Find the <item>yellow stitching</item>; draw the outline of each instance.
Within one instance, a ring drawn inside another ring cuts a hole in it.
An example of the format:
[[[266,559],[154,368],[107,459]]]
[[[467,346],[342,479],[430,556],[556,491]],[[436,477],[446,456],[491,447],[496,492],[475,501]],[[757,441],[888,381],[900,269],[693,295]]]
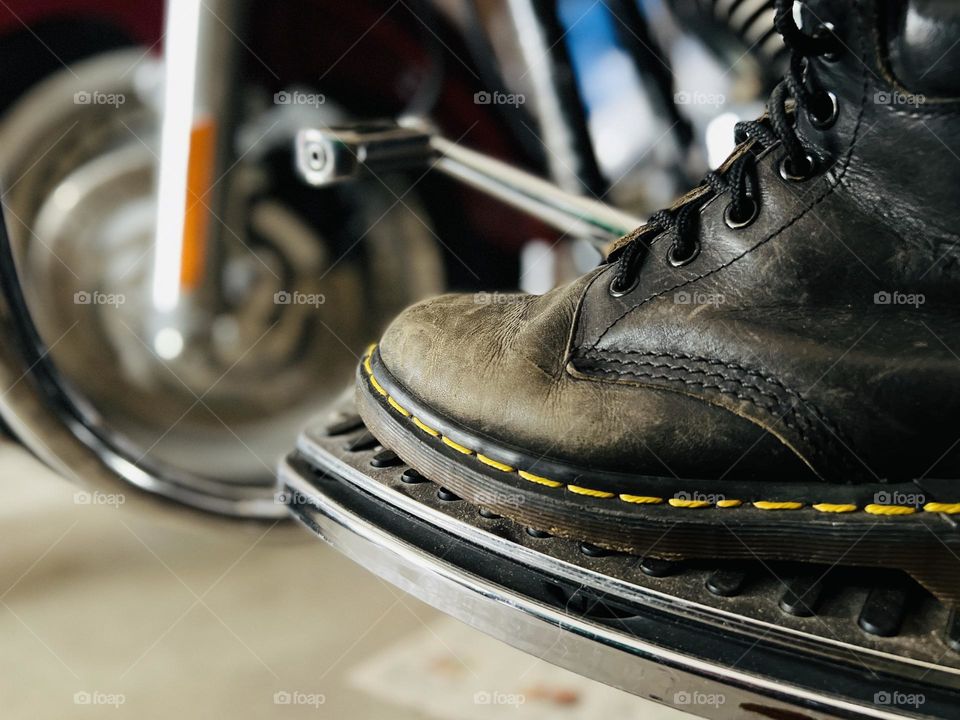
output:
[[[727,499],[723,500],[716,501],[716,506],[719,508],[734,508],[738,507],[742,505],[742,501],[737,499]]]
[[[812,504],[812,508],[819,512],[828,513],[845,513],[857,511],[858,506],[854,504],[844,504],[822,503]]]
[[[378,393],[384,397],[388,397],[388,393],[380,384],[372,373],[369,377],[370,382]]]
[[[619,499],[625,502],[637,504],[659,504],[663,502],[663,498],[651,496],[642,496],[626,494],[620,494]]]
[[[888,515],[892,516],[899,515],[908,515],[916,513],[916,508],[911,506],[893,505],[887,505],[869,504],[864,508],[865,512],[876,515]]]
[[[670,506],[678,508],[695,509],[708,507],[711,505],[708,501],[694,500],[689,500],[674,498],[670,498],[668,502]]]
[[[512,472],[516,469],[508,465],[495,460],[479,453],[477,453],[476,457],[481,462],[487,465],[504,472]]]
[[[577,494],[606,499],[615,497],[614,493],[607,492],[573,485],[567,485],[567,489]]]
[[[558,488],[563,486],[563,483],[548,479],[522,470],[517,470],[520,477],[526,480],[552,488]]]
[[[442,442],[457,451],[463,454],[470,455],[474,454],[474,451],[468,448],[457,443],[446,436],[441,437]]]
[[[960,513],[960,503],[953,503],[932,502],[924,504],[924,511],[951,514]]]
[[[388,396],[387,399],[388,403],[403,415],[407,417],[411,417],[411,413],[404,408],[400,405],[395,400],[392,396]]]
[[[374,376],[370,361],[377,344],[373,342],[366,350],[362,364],[368,375],[371,384],[378,393],[387,399],[388,403],[404,416],[410,418],[418,428],[434,437],[439,437],[443,443],[463,454],[474,455],[474,451],[453,441],[415,417],[392,398]],[[917,509],[911,506],[871,504],[862,509],[869,514],[894,516],[915,514]],[[762,510],[793,510],[802,508],[804,503],[794,502],[755,501],[752,506]],[[922,506],[925,512],[952,514],[960,514],[960,503],[947,503],[931,502]],[[844,513],[856,511],[858,506],[850,504],[818,503],[811,506],[816,511],[828,513]],[[562,483],[521,470],[515,470],[522,479],[553,488],[564,487]],[[664,500],[660,497],[619,494],[619,500],[634,504],[659,504]],[[709,507],[710,502],[672,498],[667,501],[671,507],[691,509]],[[570,492],[600,498],[616,497],[613,493],[568,484]],[[504,472],[514,472],[515,468],[483,455],[475,453],[479,461]],[[744,504],[739,499],[717,500],[716,508],[735,508]]]
[[[440,432],[427,425],[417,418],[412,416],[412,422],[419,428],[423,431],[435,437],[440,437]]]

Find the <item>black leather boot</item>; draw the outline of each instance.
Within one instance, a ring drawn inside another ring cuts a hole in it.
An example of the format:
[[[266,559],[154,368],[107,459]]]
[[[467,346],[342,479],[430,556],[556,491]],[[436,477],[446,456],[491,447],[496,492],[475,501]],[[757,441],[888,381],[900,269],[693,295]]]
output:
[[[779,0],[776,23],[793,55],[790,71],[769,102],[766,116],[737,126],[739,146],[723,167],[645,226],[616,244],[605,264],[576,282],[539,297],[518,296],[503,303],[480,303],[473,295],[439,297],[414,306],[396,320],[359,369],[358,392],[360,409],[371,431],[422,473],[466,499],[538,528],[624,551],[665,556],[751,556],[904,567],[946,600],[960,600],[957,520],[960,516],[960,110],[960,13],[950,2],[862,0],[806,3],[798,27],[789,1]]]

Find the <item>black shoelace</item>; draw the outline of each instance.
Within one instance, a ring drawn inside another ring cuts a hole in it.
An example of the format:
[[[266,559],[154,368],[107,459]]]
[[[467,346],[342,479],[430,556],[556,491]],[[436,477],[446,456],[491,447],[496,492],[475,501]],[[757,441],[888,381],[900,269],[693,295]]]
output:
[[[776,0],[775,26],[790,51],[790,65],[784,78],[771,93],[765,118],[737,123],[734,137],[740,147],[724,170],[709,172],[697,188],[670,209],[659,210],[628,242],[616,251],[618,268],[610,287],[612,295],[621,295],[632,290],[637,280],[641,258],[648,252],[651,240],[672,228],[676,237],[667,254],[668,261],[675,266],[682,266],[694,259],[700,251],[697,228],[700,208],[713,197],[729,192],[731,200],[725,214],[726,223],[733,228],[744,227],[752,222],[759,210],[756,163],[758,154],[779,141],[786,152],[781,165],[781,174],[791,179],[801,180],[811,176],[816,170],[816,160],[805,148],[794,128],[794,116],[799,109],[805,111],[816,126],[825,127],[835,119],[837,111],[836,96],[822,89],[811,88],[806,79],[805,68],[809,57],[836,55],[840,50],[840,44],[827,26],[823,26],[813,35],[806,35],[797,25],[792,15],[793,0]],[[794,107],[793,114],[787,107],[792,98]],[[754,141],[748,148],[741,147],[746,141]]]

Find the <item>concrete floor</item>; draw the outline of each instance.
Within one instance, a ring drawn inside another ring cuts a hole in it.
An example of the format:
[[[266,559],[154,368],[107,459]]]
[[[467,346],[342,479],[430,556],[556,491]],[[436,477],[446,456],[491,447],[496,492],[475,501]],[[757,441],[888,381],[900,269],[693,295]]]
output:
[[[649,703],[556,668],[491,639],[395,590],[290,524],[157,523],[121,506],[83,504],[84,497],[13,444],[0,442],[2,545],[0,549],[0,712],[4,718],[241,718],[286,717],[483,719],[582,718],[676,720],[690,716]]]

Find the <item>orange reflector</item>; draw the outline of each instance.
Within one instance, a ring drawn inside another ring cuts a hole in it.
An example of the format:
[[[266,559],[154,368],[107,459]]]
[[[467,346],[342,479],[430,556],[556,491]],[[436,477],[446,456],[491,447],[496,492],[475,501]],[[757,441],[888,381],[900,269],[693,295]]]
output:
[[[202,118],[196,120],[191,132],[188,165],[186,208],[184,222],[184,233],[180,272],[181,290],[195,290],[202,283],[209,218],[209,211],[202,200],[212,185],[216,148],[216,128],[212,119]]]

